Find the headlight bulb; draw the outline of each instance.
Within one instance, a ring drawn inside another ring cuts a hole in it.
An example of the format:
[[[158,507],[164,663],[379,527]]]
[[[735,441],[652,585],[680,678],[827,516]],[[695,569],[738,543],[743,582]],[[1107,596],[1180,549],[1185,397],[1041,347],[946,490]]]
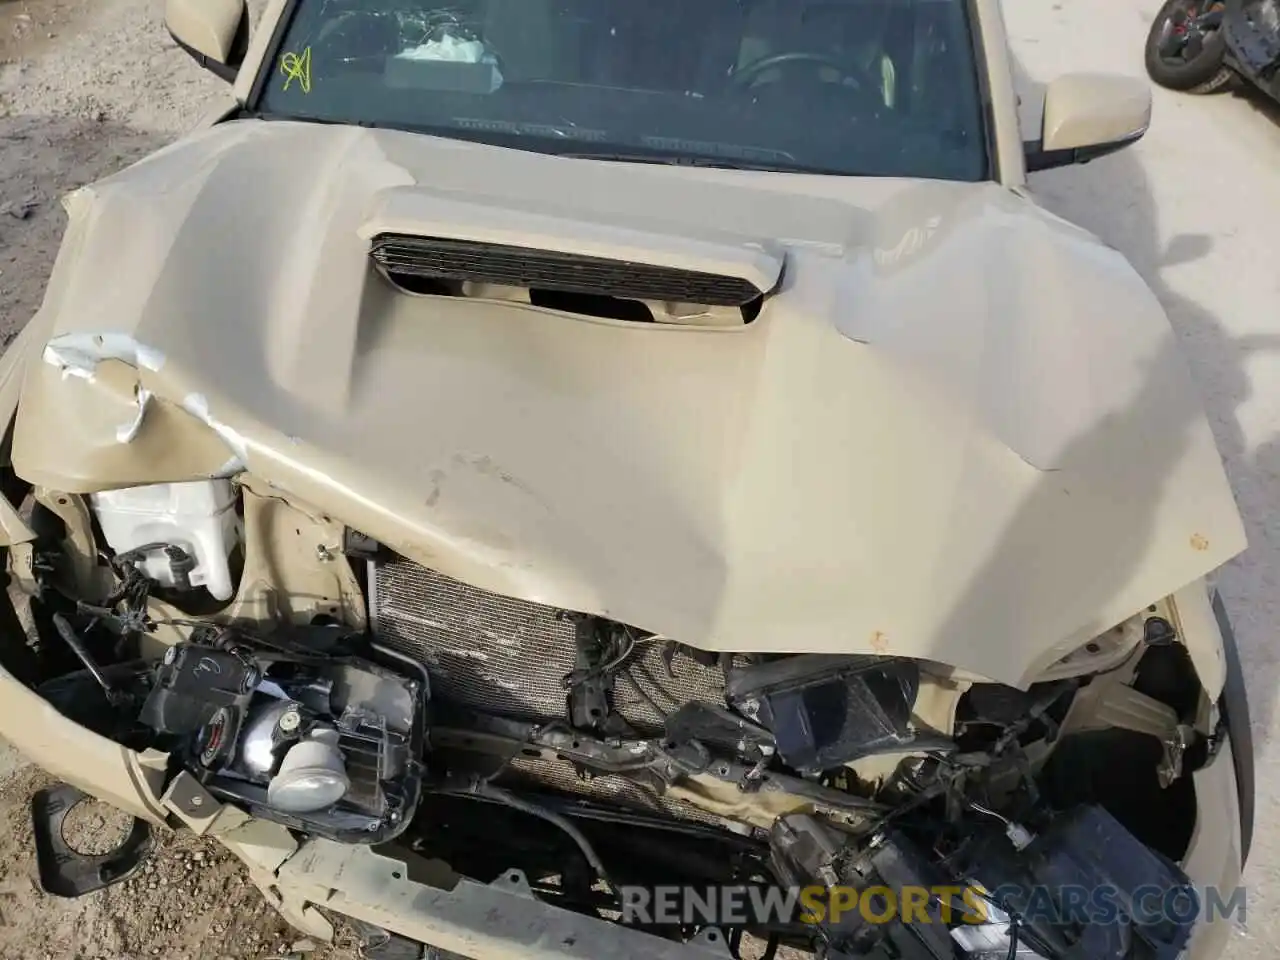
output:
[[[267,793],[269,805],[283,812],[292,813],[310,813],[326,809],[340,800],[346,793],[350,786],[341,752],[338,747],[339,734],[335,729],[322,727],[314,730],[304,739],[293,745],[284,756],[278,773],[269,783]]]

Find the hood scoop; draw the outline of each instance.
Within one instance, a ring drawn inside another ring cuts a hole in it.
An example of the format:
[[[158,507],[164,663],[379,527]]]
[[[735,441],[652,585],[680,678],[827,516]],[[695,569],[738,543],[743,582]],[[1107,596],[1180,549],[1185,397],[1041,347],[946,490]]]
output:
[[[767,293],[745,278],[584,254],[463,239],[382,232],[372,238],[370,256],[381,273],[392,283],[407,293],[509,300],[590,316],[629,321],[714,326],[742,325],[756,318]]]

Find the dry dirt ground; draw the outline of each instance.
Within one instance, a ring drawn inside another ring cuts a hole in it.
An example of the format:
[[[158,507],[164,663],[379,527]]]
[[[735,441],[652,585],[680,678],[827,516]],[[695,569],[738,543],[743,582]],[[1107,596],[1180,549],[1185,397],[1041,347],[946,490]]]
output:
[[[0,787],[0,843],[6,855],[0,862],[0,957],[10,960],[116,960],[120,958],[248,958],[285,957],[313,960],[354,960],[359,952],[348,944],[330,948],[305,941],[283,923],[244,876],[240,864],[219,846],[189,835],[160,836],[157,850],[141,870],[123,883],[73,901],[45,896],[36,885],[29,807],[31,793],[48,782],[36,769],[25,766]],[[86,808],[78,823],[64,832],[85,854],[111,850],[128,819],[102,804],[81,804],[74,813]]]
[[[1198,380],[1250,533],[1251,551],[1225,569],[1219,582],[1237,625],[1249,684],[1259,756],[1258,826],[1249,873],[1249,910],[1230,947],[1229,960],[1275,957],[1280,943],[1280,834],[1276,826],[1272,755],[1280,720],[1275,697],[1280,681],[1280,437],[1280,272],[1276,268],[1276,233],[1280,218],[1280,131],[1272,111],[1241,95],[1195,98],[1157,91],[1152,131],[1137,147],[1091,165],[1038,176],[1033,185],[1047,206],[1093,231],[1126,254],[1164,302]],[[37,307],[64,222],[57,197],[164,144],[196,123],[227,94],[223,85],[198,70],[163,34],[160,0],[0,0],[0,344],[6,343]],[[0,751],[0,958],[266,957],[288,955],[297,936],[280,925],[220,849],[189,838],[165,838],[149,869],[125,884],[73,902],[46,897],[35,888],[27,804],[41,777]],[[1160,0],[1009,0],[1006,14],[1027,86],[1068,70],[1102,69],[1141,74],[1142,41]],[[319,960],[355,957],[349,946],[308,953]],[[100,832],[91,821],[80,828],[88,837]]]

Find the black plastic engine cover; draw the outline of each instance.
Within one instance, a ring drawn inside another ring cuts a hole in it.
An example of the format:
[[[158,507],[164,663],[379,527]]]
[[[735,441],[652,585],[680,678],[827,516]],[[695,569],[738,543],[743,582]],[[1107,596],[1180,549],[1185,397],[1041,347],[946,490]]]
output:
[[[1085,806],[1062,815],[1025,850],[1018,854],[1002,837],[993,839],[972,862],[972,874],[991,892],[994,899],[1017,920],[1021,939],[1052,960],[1177,960],[1188,942],[1195,922],[1193,911],[1184,907],[1198,902],[1188,879],[1178,867],[1141,843],[1101,806]],[[1166,909],[1176,896],[1189,897],[1176,909]]]
[[[165,734],[186,735],[194,733],[210,721],[221,707],[241,706],[247,702],[260,677],[259,669],[246,657],[234,651],[196,644],[180,644],[171,648],[164,662],[156,671],[156,684],[144,704],[139,719],[143,724]]]
[[[790,766],[804,773],[820,772],[878,752],[901,750],[916,741],[916,733],[909,724],[919,687],[919,666],[912,660],[868,656],[812,655],[794,656],[729,672],[726,694],[735,709],[773,732],[780,757]]]

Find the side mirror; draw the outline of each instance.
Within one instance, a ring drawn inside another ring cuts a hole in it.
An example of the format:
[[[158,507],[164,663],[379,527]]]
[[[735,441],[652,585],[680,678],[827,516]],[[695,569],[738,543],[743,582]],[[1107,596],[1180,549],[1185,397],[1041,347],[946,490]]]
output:
[[[169,32],[176,42],[202,66],[228,82],[233,81],[247,50],[249,35],[249,17],[246,0],[166,0],[165,21]]]
[[[1080,163],[1117,151],[1137,141],[1145,134],[1150,122],[1152,101],[1149,87],[1144,81],[1126,76],[1098,74],[1068,74],[1048,84],[1045,97],[1041,139],[1024,144],[1027,172]]]

